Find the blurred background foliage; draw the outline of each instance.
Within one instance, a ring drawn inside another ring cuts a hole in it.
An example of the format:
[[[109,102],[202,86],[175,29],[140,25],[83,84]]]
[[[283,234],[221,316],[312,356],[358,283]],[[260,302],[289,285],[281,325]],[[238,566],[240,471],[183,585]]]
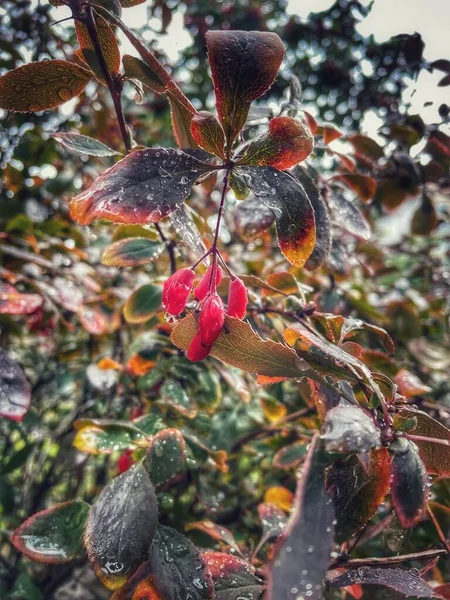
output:
[[[82,563],[61,567],[37,565],[20,556],[10,545],[11,532],[28,516],[57,502],[82,497],[89,502],[139,448],[119,427],[113,432],[88,419],[143,420],[149,434],[174,425],[183,432],[188,445],[187,459],[174,479],[158,487],[161,522],[183,529],[187,521],[211,519],[231,529],[242,549],[249,552],[257,545],[262,529],[256,509],[271,489],[295,490],[294,468],[280,465],[279,450],[305,439],[316,424],[310,390],[302,383],[288,382],[265,388],[257,386],[253,377],[210,359],[198,365],[189,364],[168,340],[169,327],[159,312],[141,324],[125,319],[121,308],[133,290],[142,285],[162,282],[170,270],[168,252],[144,267],[122,269],[101,264],[102,253],[111,241],[139,234],[158,240],[156,229],[102,225],[83,229],[69,220],[67,201],[112,161],[70,154],[49,137],[57,131],[76,130],[121,150],[121,141],[107,89],[91,82],[79,100],[57,111],[34,114],[2,114],[0,134],[1,167],[0,212],[0,283],[45,298],[41,307],[12,314],[0,305],[0,346],[23,366],[32,387],[32,407],[22,422],[0,420],[0,597],[29,600],[108,597]],[[448,65],[429,65],[420,33],[398,36],[382,43],[361,35],[355,27],[370,11],[356,0],[339,0],[323,12],[311,13],[306,21],[286,12],[286,1],[228,2],[157,0],[146,3],[151,26],[129,23],[167,65],[197,108],[213,108],[212,86],[207,70],[204,35],[212,28],[277,31],[288,49],[282,73],[253,115],[247,135],[254,135],[267,116],[287,103],[295,113],[299,86],[293,92],[291,76],[299,77],[304,105],[318,122],[316,151],[310,167],[334,211],[335,242],[327,265],[314,272],[290,268],[283,284],[303,302],[314,302],[320,312],[356,317],[387,329],[395,341],[396,355],[389,355],[372,332],[362,332],[363,360],[373,369],[393,377],[406,398],[450,425],[449,330],[450,167],[449,106],[443,102],[435,106],[435,123],[425,122],[420,114],[412,114],[402,95],[423,70],[441,69],[444,87]],[[5,0],[0,8],[0,70],[9,70],[31,60],[71,57],[77,45],[72,23],[54,25],[61,13],[45,1]],[[288,270],[269,231],[248,232],[246,220],[228,212],[222,238],[226,256],[237,273],[254,274],[276,286],[282,281],[273,275]],[[139,145],[174,146],[167,100],[148,91],[143,95],[126,82],[124,100],[126,119]],[[368,538],[361,546],[362,556],[384,555],[385,549],[406,552],[438,544],[436,533],[427,520],[405,533],[393,519],[381,535]],[[154,43],[180,13],[193,40],[174,65]],[[206,234],[217,209],[218,192],[201,190],[191,200],[199,232]],[[449,480],[441,480],[432,489],[442,529],[449,531]],[[277,338],[282,322],[274,315],[261,314],[250,321],[264,336]],[[164,234],[175,243],[180,264],[192,253],[168,223]],[[361,122],[369,110],[382,122],[373,138],[360,132]],[[255,293],[251,299],[257,308],[283,303],[283,296]],[[271,429],[273,423],[300,409],[306,409],[294,428],[289,422]],[[214,547],[215,541],[198,531],[196,542]],[[374,233],[369,241],[362,240],[361,228],[370,225]],[[449,567],[440,565],[435,577],[444,581]],[[380,523],[390,512],[384,505],[376,518]],[[259,557],[264,560],[270,550],[264,545]],[[355,205],[361,211],[353,222],[352,211]],[[427,102],[435,103],[432,88]]]

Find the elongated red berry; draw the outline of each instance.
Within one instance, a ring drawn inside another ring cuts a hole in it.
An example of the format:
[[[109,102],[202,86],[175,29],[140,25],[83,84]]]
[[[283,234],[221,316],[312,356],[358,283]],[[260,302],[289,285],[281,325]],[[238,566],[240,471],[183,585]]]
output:
[[[198,323],[201,336],[201,340],[204,345],[212,345],[220,335],[224,324],[225,316],[225,312],[223,303],[220,297],[215,293],[208,296],[202,307],[200,314]]]
[[[235,279],[231,280],[229,285],[227,315],[231,317],[236,317],[242,320],[245,315],[248,302],[247,291],[246,287],[242,280],[236,277]]]
[[[197,286],[194,291],[194,298],[198,301],[203,300],[206,296],[209,290],[210,283],[212,272],[213,265],[210,265],[200,280]],[[222,270],[220,266],[216,265],[216,275],[215,282],[214,291],[220,283],[222,279],[223,275]]]
[[[167,313],[175,316],[181,313],[184,309],[189,298],[193,285],[195,274],[193,270],[187,267],[179,270],[167,279],[163,287],[162,302]]]
[[[211,346],[202,345],[200,331],[197,331],[188,348],[186,355],[189,360],[193,362],[201,361],[209,354],[211,350]]]

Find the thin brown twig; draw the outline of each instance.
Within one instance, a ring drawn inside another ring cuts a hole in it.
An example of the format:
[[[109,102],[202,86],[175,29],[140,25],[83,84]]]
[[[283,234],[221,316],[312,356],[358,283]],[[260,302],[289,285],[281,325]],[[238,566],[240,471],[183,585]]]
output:
[[[396,564],[411,561],[432,558],[438,556],[446,556],[448,553],[446,549],[434,549],[407,554],[388,557],[358,558],[346,560],[343,561],[338,559],[332,562],[329,566],[329,570],[340,567],[355,568],[362,566],[385,566],[391,564]]]

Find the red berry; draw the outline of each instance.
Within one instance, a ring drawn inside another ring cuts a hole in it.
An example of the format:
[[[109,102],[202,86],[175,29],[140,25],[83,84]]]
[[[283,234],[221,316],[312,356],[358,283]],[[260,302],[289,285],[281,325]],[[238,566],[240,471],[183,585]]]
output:
[[[202,307],[199,318],[198,324],[202,342],[205,345],[212,345],[220,335],[224,324],[225,316],[225,311],[221,298],[215,293],[208,296]]]
[[[200,361],[207,357],[210,352],[211,346],[202,345],[200,331],[197,331],[190,344],[187,351],[186,355],[189,360],[193,362]]]
[[[130,469],[132,465],[136,462],[131,456],[132,452],[131,450],[125,450],[120,456],[117,462],[119,473],[123,473]]]
[[[237,278],[231,281],[229,285],[227,314],[231,317],[236,317],[240,319],[243,319],[245,315],[248,301],[246,286],[241,279]]]
[[[205,298],[209,290],[209,288],[211,277],[213,265],[210,265],[200,280],[197,286],[194,291],[194,297],[197,301],[201,301]],[[223,276],[222,270],[220,266],[216,265],[216,273],[215,290],[221,281]]]
[[[195,278],[195,274],[193,270],[187,267],[179,270],[167,279],[163,287],[162,300],[166,312],[175,316],[179,314],[184,310],[193,286],[193,282]]]

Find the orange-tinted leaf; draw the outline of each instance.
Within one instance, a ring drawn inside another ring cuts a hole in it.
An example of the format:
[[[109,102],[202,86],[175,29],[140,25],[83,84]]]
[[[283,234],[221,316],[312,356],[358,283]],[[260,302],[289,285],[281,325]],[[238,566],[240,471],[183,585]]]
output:
[[[267,419],[272,423],[276,422],[287,414],[287,409],[286,405],[279,401],[275,398],[269,396],[261,398],[261,406],[264,414]]]
[[[220,123],[214,115],[206,111],[201,111],[193,116],[191,122],[191,133],[198,145],[205,150],[219,157],[224,158],[225,136],[224,132]]]
[[[123,366],[115,360],[108,357],[106,357],[102,359],[97,363],[98,368],[102,370],[108,370],[112,369],[120,371],[123,370]]]
[[[209,61],[213,78],[217,112],[223,127],[229,148],[245,123],[251,103],[267,91],[274,81],[284,55],[284,47],[279,37],[275,33],[261,32],[231,31],[209,31],[206,35]]]
[[[93,335],[103,335],[112,333],[120,327],[120,315],[116,312],[112,312],[106,307],[102,305],[84,305],[79,312],[79,319],[84,329],[89,333]]]
[[[314,140],[310,131],[303,123],[290,117],[277,117],[270,120],[269,129],[266,133],[253,140],[247,145],[243,154],[238,160],[238,165],[271,166],[281,170],[286,170],[303,161],[311,154],[314,144]]]
[[[306,111],[303,111],[306,122],[311,131],[312,134],[316,134],[318,127],[318,125],[315,119],[312,115],[312,114]]]
[[[196,530],[201,531],[216,540],[223,542],[232,548],[238,553],[240,554],[241,552],[231,531],[222,525],[218,525],[209,520],[205,520],[187,524],[185,528],[186,531]]]
[[[330,469],[327,476],[327,486],[333,493],[337,521],[336,528],[336,535],[339,542],[344,541],[364,527],[374,515],[379,505],[383,502],[389,491],[390,483],[390,475],[389,468],[390,462],[389,453],[385,447],[371,451],[369,469],[364,469],[355,455],[345,460],[335,462]]]
[[[31,400],[31,387],[26,378],[24,373],[18,363],[12,359],[0,348],[0,416],[16,421],[22,421],[29,408]]]
[[[144,375],[152,369],[156,364],[153,360],[150,360],[143,357],[138,353],[132,356],[128,361],[126,365],[127,371],[136,376],[140,376]]]
[[[236,318],[225,317],[225,329],[214,344],[210,354],[231,365],[244,370],[272,377],[300,377],[305,364],[297,356],[294,351],[282,344],[260,338],[250,325]],[[190,314],[177,324],[172,332],[171,339],[177,346],[186,351],[197,330],[197,322],[194,314]]]
[[[397,374],[395,378],[395,383],[397,384],[399,393],[409,399],[425,394],[430,393],[433,389],[424,384],[416,375],[405,369],[401,369]]]
[[[333,179],[341,181],[344,183],[359,196],[360,199],[366,202],[370,200],[375,194],[377,187],[377,183],[372,177],[364,175],[352,173],[335,176]]]
[[[266,490],[264,497],[264,503],[272,504],[280,508],[286,512],[289,513],[291,509],[294,497],[294,495],[291,491],[284,487],[274,486]]]
[[[209,171],[209,167],[192,156],[174,149],[146,149],[133,152],[98,177],[89,189],[71,200],[71,216],[81,224],[88,224],[97,219],[129,224],[157,222],[178,208],[188,196],[192,186],[199,177]]]
[[[24,294],[17,291],[13,286],[6,284],[0,282],[0,314],[30,314],[36,311],[43,303],[43,298],[37,294]]]
[[[255,196],[267,207],[273,211],[276,220],[278,241],[281,250],[288,261],[296,267],[302,267],[313,251],[316,240],[316,233],[314,213],[311,203],[303,187],[292,177],[286,173],[278,171],[272,167],[255,167],[242,170],[248,174],[248,184]]]
[[[327,313],[314,312],[312,318],[320,324],[323,328],[328,339],[334,343],[339,343],[341,336],[341,331],[344,324],[344,317],[340,315],[336,315]]]
[[[275,288],[281,292],[285,294],[298,294],[298,286],[296,281],[292,274],[287,271],[278,272],[269,274],[267,278],[267,282],[271,288]],[[264,297],[272,295],[276,292],[272,289],[263,289],[262,293]]]
[[[250,564],[241,558],[220,552],[208,551],[202,554],[203,559],[212,577],[216,600],[259,600],[264,587],[263,582],[255,576]]]
[[[126,583],[123,587],[115,591],[110,600],[165,600],[157,591],[153,584],[150,568],[146,561]]]
[[[328,125],[319,126],[314,134],[323,136],[323,141],[326,145],[339,138],[343,135],[335,126],[331,124],[326,124]]]
[[[111,75],[115,75],[119,72],[121,59],[120,53],[115,34],[112,27],[101,17],[97,17],[96,22],[96,28],[99,41],[105,60],[106,64]],[[75,28],[79,44],[84,58],[99,82],[105,84],[105,79],[92,42],[87,29],[84,24],[77,20],[75,22]]]
[[[80,95],[93,75],[87,70],[71,62],[58,60],[33,62],[13,70],[0,77],[0,108],[15,112],[36,112],[54,108]]]

